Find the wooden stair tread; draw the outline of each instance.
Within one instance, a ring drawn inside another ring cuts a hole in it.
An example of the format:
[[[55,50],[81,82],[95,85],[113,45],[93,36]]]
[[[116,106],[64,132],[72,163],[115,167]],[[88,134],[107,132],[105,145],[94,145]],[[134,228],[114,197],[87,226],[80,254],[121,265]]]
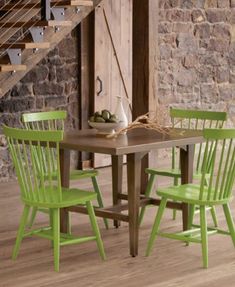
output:
[[[48,42],[42,42],[38,43],[32,42],[18,42],[13,44],[11,43],[7,43],[1,44],[0,42],[0,48],[3,49],[10,49],[8,48],[15,49],[48,49],[50,47],[50,43]]]
[[[20,22],[5,22],[7,23],[0,22],[1,29],[2,28],[15,28],[22,27],[26,28],[37,27],[48,27],[61,26],[65,27],[73,25],[71,21],[60,21],[52,20],[46,21],[46,20],[44,21],[38,21]]]
[[[53,1],[51,2],[51,6],[59,7],[78,6],[86,6],[90,7],[93,6],[93,1],[91,0],[62,0],[60,1]],[[14,9],[39,9],[41,8],[41,4],[30,3],[28,4],[18,3],[20,4],[10,4],[3,6],[5,7],[0,8],[0,11],[6,11]]]
[[[0,62],[0,72],[5,72],[20,71],[24,71],[28,68],[27,67],[26,65],[17,65],[5,64],[1,64]]]
[[[61,7],[72,6],[87,6],[92,7],[94,4],[92,0],[63,0],[61,1],[52,1],[51,6]]]

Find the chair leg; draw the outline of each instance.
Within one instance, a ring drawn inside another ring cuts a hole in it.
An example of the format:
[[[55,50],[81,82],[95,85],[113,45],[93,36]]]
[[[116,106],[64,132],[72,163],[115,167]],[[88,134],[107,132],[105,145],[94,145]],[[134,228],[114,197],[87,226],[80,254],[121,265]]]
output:
[[[190,204],[189,207],[189,211],[188,226],[189,231],[192,227],[194,217],[195,209],[195,205]],[[189,246],[189,243],[191,242],[186,242],[186,246]]]
[[[96,237],[96,240],[99,252],[102,259],[105,260],[106,258],[106,257],[103,244],[100,233],[96,218],[93,207],[92,203],[89,200],[86,204],[90,220],[93,231]]]
[[[201,234],[202,253],[203,261],[203,267],[206,268],[208,267],[208,241],[207,228],[206,211],[206,207],[204,206],[200,206],[200,216]]]
[[[95,191],[97,195],[97,199],[99,207],[102,208],[104,207],[102,196],[101,192],[98,185],[96,177],[95,176],[91,178],[92,180],[92,182],[94,190]],[[108,222],[107,218],[103,218],[104,224],[107,230],[109,228],[108,223]]]
[[[148,182],[145,194],[146,197],[149,197],[151,193],[155,179],[155,175],[153,174],[151,174]],[[144,215],[146,208],[146,206],[145,206],[143,207],[142,207],[140,212],[139,219],[139,225],[141,225]]]
[[[17,258],[21,242],[22,242],[23,237],[25,228],[27,224],[27,221],[30,210],[30,206],[25,205],[24,207],[23,214],[22,214],[19,227],[15,244],[13,251],[12,258],[14,261]]]
[[[49,209],[49,220],[50,226],[53,232],[53,209]],[[51,243],[52,249],[54,246],[53,241],[52,239]]]
[[[37,207],[33,207],[32,210],[32,212],[28,223],[28,227],[31,228],[33,226],[36,216],[38,209]]]
[[[215,227],[218,227],[218,222],[216,213],[215,206],[211,206],[210,212],[211,212],[212,219]]]
[[[162,198],[158,210],[153,227],[151,233],[149,240],[147,245],[146,256],[149,256],[151,251],[152,251],[153,246],[155,239],[156,239],[158,230],[160,225],[161,219],[167,203],[167,199],[166,198]]]
[[[59,268],[60,252],[60,210],[58,209],[52,209],[53,215],[53,220],[52,218],[53,226],[53,240],[54,258],[54,267],[55,271],[59,272]]]
[[[195,205],[191,204],[189,206],[189,214],[188,225],[188,229],[191,229],[192,227],[194,217],[195,209]]]
[[[177,219],[176,218],[177,209],[176,211],[176,209],[173,209],[173,220]],[[178,179],[176,176],[174,179],[174,186],[178,186]]]
[[[235,247],[235,231],[233,218],[231,213],[230,208],[228,204],[224,204],[223,207],[224,212],[228,227],[230,234],[234,245]]]

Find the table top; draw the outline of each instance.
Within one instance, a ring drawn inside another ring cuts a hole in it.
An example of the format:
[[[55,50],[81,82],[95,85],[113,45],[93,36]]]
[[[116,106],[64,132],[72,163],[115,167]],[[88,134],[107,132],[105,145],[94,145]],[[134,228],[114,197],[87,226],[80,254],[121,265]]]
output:
[[[156,149],[173,147],[176,146],[183,146],[193,144],[200,143],[204,141],[202,134],[202,131],[192,130],[174,129],[170,129],[169,134],[164,134],[160,133],[154,130],[140,129],[135,129],[130,131],[125,135],[120,135],[116,138],[112,138],[102,137],[97,135],[95,129],[88,129],[90,130],[75,131],[65,132],[64,140],[61,143],[61,149],[69,149],[83,151],[87,152],[107,154],[114,155],[123,155],[131,153],[141,152],[145,152]]]

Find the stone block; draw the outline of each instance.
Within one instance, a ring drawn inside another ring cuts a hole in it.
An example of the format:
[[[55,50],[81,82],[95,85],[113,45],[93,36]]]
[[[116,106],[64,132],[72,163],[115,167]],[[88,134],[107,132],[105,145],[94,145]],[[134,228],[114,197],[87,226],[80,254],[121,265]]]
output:
[[[0,102],[0,112],[4,113],[8,112],[11,113],[24,112],[30,110],[32,110],[34,107],[34,99],[32,98],[26,97],[22,99],[14,98],[13,98],[10,100]]]
[[[230,45],[228,57],[229,61],[229,63],[232,67],[233,66],[235,65],[235,42],[234,42]]]
[[[220,38],[230,40],[231,38],[231,25],[230,25],[223,23],[219,23],[218,25],[218,23],[212,26],[214,27],[211,30],[211,36],[215,37],[216,38]]]
[[[32,89],[33,84],[32,83],[28,83],[22,84],[23,83],[19,83],[12,89],[11,93],[11,97],[18,97],[33,96],[33,87]]]
[[[179,7],[180,3],[180,0],[159,0],[159,8],[169,9],[170,8]]]
[[[229,82],[230,76],[230,71],[228,66],[222,66],[221,68],[221,66],[217,68],[216,73],[216,77],[215,79],[217,83],[222,83]]]
[[[230,23],[234,25],[235,23],[235,8],[231,9],[230,8],[231,14]]]
[[[194,26],[192,23],[184,23],[178,22],[173,24],[173,27],[172,31],[176,33],[188,33],[192,35],[193,34]]]
[[[206,19],[205,13],[201,10],[197,9],[196,11],[196,9],[192,11],[192,21],[195,23],[200,23],[205,21]]]
[[[203,23],[201,24],[196,24],[194,27],[194,35],[199,38],[203,39],[206,38],[204,39],[209,39],[210,37],[211,30],[211,26],[207,23]]]
[[[171,9],[166,12],[166,19],[167,21],[176,22],[191,22],[191,12],[189,10],[177,9]]]
[[[217,0],[205,0],[204,7],[204,8],[208,9],[206,8],[217,8]],[[224,0],[220,0],[222,1]]]
[[[223,84],[219,85],[219,95],[221,100],[229,102],[233,100],[234,98],[235,100],[235,85],[229,84],[231,85],[227,84]]]
[[[207,20],[211,23],[225,22],[228,21],[229,16],[228,11],[229,10],[223,9],[207,9],[206,12]]]
[[[178,85],[186,87],[186,86],[190,86],[192,87],[197,81],[197,74],[195,70],[196,69],[187,69],[183,67],[179,67],[179,70],[176,72],[175,77]]]
[[[177,45],[178,48],[183,50],[187,52],[196,52],[198,48],[198,44],[197,40],[192,36],[194,35],[190,35],[187,33],[180,33],[177,37],[176,41]]]
[[[198,70],[198,77],[199,83],[212,83],[214,82],[215,74],[215,68],[211,66],[200,66]]]
[[[58,82],[69,81],[73,78],[77,78],[78,76],[78,64],[70,64],[72,65],[67,65],[56,67],[56,74],[57,80]]]
[[[0,131],[1,133],[1,128],[3,124],[13,127],[19,127],[21,126],[20,119],[20,114],[16,114],[5,112],[1,114],[0,115]],[[0,103],[0,108],[1,106],[1,101]]]
[[[218,92],[217,85],[214,83],[210,84],[204,83],[206,84],[202,84],[200,88],[200,94],[202,102],[209,103],[217,103],[219,98],[218,97]]]
[[[217,52],[222,53],[228,52],[230,47],[230,41],[225,39],[220,39],[222,38],[218,39],[213,38],[209,40],[209,43],[208,50]]]
[[[164,43],[169,45],[173,48],[176,48],[176,36],[173,34],[162,34],[164,35],[159,35],[159,43],[160,45]]]
[[[196,55],[186,55],[183,60],[183,63],[184,67],[189,68],[193,68],[194,66],[194,68],[198,66],[198,56]]]
[[[40,65],[39,65],[34,68],[34,69],[27,73],[25,77],[20,81],[23,83],[35,83],[39,82],[44,81],[47,79],[49,71],[48,67]]]
[[[38,96],[57,95],[59,96],[63,94],[64,90],[64,87],[61,85],[57,83],[45,82],[43,83],[39,83],[34,85],[33,87],[35,95]]]
[[[158,28],[159,35],[160,34],[164,34],[171,33],[172,31],[172,23],[166,22],[162,22],[164,23],[159,23]]]
[[[67,101],[66,97],[65,96],[57,95],[52,97],[45,97],[44,101],[45,105],[46,108],[51,107],[53,108],[58,107],[62,105],[65,105]]]
[[[171,58],[171,46],[167,44],[161,44],[159,48],[159,53],[160,59],[166,60],[170,58]]]
[[[218,8],[230,8],[230,1],[232,0],[218,0],[217,4],[218,2]]]

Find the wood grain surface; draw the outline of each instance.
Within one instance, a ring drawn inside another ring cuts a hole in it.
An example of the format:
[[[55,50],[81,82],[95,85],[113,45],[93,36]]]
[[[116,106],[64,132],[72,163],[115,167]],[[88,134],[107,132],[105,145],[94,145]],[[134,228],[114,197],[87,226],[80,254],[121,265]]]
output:
[[[91,242],[80,245],[65,246],[61,251],[61,273],[53,272],[53,260],[51,244],[48,240],[34,237],[25,239],[22,244],[18,259],[14,262],[10,258],[22,209],[17,183],[0,183],[0,213],[1,217],[0,224],[0,287],[32,287],[36,286],[45,287],[78,287],[120,287],[197,287],[233,287],[235,280],[235,251],[229,237],[220,235],[209,237],[209,270],[201,269],[201,251],[199,245],[193,244],[187,247],[183,243],[163,238],[157,239],[152,255],[148,259],[144,256],[147,243],[157,208],[148,208],[139,235],[139,257],[133,258],[128,255],[129,244],[128,227],[127,223],[123,222],[121,227],[117,229],[110,224],[110,229],[106,230],[100,217],[98,221],[103,239],[107,256],[107,262],[102,262],[99,257],[95,243]],[[104,196],[105,206],[112,205],[111,188],[111,169],[100,169],[99,183]],[[72,231],[76,234],[90,234],[90,225],[86,215],[72,214]],[[168,231],[180,229],[182,225],[182,220],[179,212],[176,221],[172,221],[172,213],[169,209],[163,218],[161,228]],[[37,218],[37,227],[47,224],[48,220],[47,215],[39,214]],[[81,182],[73,182],[73,186],[90,189],[90,180],[85,180]],[[222,211],[218,208],[217,212],[221,227],[226,226]],[[159,184],[166,185],[166,181],[162,178]],[[124,176],[124,192],[126,187],[126,180]],[[235,207],[232,203],[232,212]],[[209,222],[211,217],[207,214]]]

